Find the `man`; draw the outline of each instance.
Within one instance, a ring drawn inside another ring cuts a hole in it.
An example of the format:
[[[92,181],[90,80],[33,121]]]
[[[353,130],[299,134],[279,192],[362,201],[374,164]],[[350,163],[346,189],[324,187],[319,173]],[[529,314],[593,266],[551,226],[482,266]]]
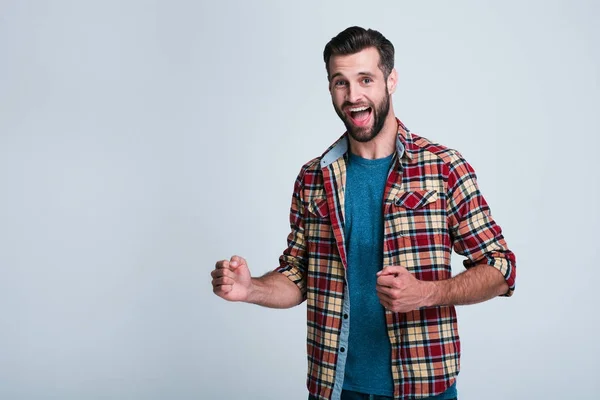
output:
[[[304,165],[295,183],[290,216],[291,232],[278,269],[259,278],[252,278],[245,260],[237,256],[218,262],[212,273],[213,292],[228,301],[243,301],[268,307],[285,308],[307,301],[308,399],[452,399],[457,397],[455,378],[459,372],[460,343],[454,306],[481,302],[497,296],[513,294],[516,273],[514,254],[508,249],[502,234],[477,186],[475,172],[459,153],[411,133],[395,116],[391,99],[397,84],[393,45],[377,31],[352,26],[339,34],[325,46],[324,55],[333,105],[346,127],[347,132],[321,156]],[[465,271],[452,278],[450,258],[452,249],[465,257]]]

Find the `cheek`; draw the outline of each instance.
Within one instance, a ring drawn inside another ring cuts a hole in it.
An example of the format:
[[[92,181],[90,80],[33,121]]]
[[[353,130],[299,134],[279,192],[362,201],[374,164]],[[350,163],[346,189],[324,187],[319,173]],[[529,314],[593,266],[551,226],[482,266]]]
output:
[[[386,101],[386,97],[388,96],[385,91],[379,91],[378,89],[377,93],[374,93],[372,99],[374,99],[374,101],[373,102],[376,107],[377,108],[381,107],[385,102]]]
[[[338,91],[334,91],[330,93],[332,94],[331,95],[333,103],[336,107],[336,108],[340,109],[344,101],[344,98],[342,94]]]

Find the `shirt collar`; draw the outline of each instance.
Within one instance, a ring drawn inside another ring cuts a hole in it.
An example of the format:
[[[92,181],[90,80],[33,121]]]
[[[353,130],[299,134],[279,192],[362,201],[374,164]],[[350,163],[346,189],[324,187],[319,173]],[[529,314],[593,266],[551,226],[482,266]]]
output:
[[[413,156],[413,146],[412,136],[408,128],[397,118],[398,128],[396,144],[396,154],[398,159],[406,158],[410,160]],[[323,153],[320,163],[321,168],[325,168],[348,152],[349,147],[348,138],[348,133],[346,132],[333,144]]]

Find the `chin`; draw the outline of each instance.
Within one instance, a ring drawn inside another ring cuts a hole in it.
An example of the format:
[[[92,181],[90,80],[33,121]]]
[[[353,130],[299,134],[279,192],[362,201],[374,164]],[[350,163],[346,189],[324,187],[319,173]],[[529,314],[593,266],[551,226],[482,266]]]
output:
[[[378,133],[373,133],[373,132],[372,128],[368,128],[366,131],[361,129],[361,132],[357,132],[353,130],[348,130],[351,137],[358,142],[365,143],[370,141],[376,137]]]

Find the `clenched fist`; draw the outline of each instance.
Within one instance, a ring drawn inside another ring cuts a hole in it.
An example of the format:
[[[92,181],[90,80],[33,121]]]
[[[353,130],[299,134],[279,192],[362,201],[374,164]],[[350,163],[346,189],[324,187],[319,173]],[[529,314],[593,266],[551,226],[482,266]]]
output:
[[[406,268],[399,266],[388,266],[377,273],[376,290],[381,303],[386,309],[395,312],[408,312],[430,305],[428,304],[433,292],[432,282],[422,281],[415,278]]]
[[[246,260],[238,256],[233,256],[229,261],[223,260],[216,263],[215,268],[211,273],[212,279],[213,292],[218,296],[229,301],[247,301],[252,287],[251,275],[247,265]]]

